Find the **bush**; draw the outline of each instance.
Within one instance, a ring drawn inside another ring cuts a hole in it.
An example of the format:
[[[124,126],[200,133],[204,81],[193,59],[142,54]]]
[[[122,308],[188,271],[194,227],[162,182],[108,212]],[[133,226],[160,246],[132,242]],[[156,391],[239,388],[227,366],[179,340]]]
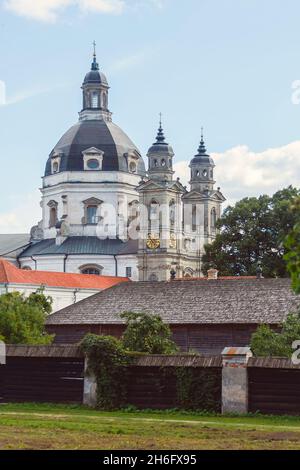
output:
[[[251,336],[251,349],[255,356],[267,356],[290,357],[294,351],[293,352],[292,346],[293,342],[300,339],[300,313],[295,314],[289,314],[286,320],[283,322],[281,332],[276,332],[267,325],[263,325],[259,326],[256,332]]]
[[[127,327],[122,337],[123,345],[127,350],[152,354],[170,354],[175,353],[178,349],[175,343],[171,340],[172,334],[168,325],[164,324],[160,316],[141,313],[126,312],[121,314],[121,318],[126,319]]]
[[[52,299],[43,295],[41,292],[31,294],[28,298],[18,292],[14,292],[1,295],[0,298],[0,338],[7,343],[14,344],[20,344],[43,345],[49,344],[53,341],[54,335],[47,335],[45,328],[45,322],[47,315],[51,312],[52,306]]]

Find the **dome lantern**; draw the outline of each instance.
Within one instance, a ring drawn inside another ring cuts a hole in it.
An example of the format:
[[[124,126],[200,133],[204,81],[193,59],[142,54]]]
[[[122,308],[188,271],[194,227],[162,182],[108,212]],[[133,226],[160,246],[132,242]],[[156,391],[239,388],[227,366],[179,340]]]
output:
[[[160,112],[160,120],[159,127],[155,143],[151,146],[147,153],[149,164],[148,174],[151,179],[164,180],[172,180],[173,174],[174,174],[173,167],[173,162],[174,152],[172,147],[165,141],[165,137],[164,132],[162,126],[162,116]]]
[[[203,132],[203,128],[201,128],[201,139],[200,144],[198,148],[198,152],[191,161],[189,166],[191,170],[191,178],[190,182],[192,191],[203,192],[212,191],[215,183],[214,178],[214,169],[215,165],[213,160],[207,152],[204,140]]]
[[[96,44],[94,40],[93,46],[94,46],[93,60],[91,65],[91,69],[85,76],[82,87],[83,93],[83,108],[80,114],[80,120],[93,119],[111,120],[111,114],[108,108],[108,95],[109,87],[106,76],[99,69],[99,65],[97,61],[96,50]]]

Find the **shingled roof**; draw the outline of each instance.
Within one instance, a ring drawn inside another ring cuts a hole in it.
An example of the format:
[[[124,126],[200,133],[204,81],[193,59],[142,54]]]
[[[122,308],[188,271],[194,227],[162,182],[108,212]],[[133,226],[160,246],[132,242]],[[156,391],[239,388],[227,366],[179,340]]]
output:
[[[165,322],[171,324],[258,324],[262,323],[279,324],[291,311],[295,311],[300,303],[300,297],[296,297],[290,290],[290,279],[264,279],[234,278],[236,279],[200,280],[180,280],[168,282],[139,282],[123,283],[59,311],[49,316],[47,322],[50,325],[111,324],[123,324],[119,314],[125,311],[146,312],[160,315]]]

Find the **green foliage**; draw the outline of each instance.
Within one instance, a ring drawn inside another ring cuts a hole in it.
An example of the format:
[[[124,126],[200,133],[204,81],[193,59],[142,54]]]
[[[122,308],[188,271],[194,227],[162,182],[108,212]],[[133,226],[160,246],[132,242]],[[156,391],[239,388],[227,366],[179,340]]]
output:
[[[268,356],[287,357],[291,357],[293,352],[292,343],[300,338],[300,313],[295,314],[289,314],[286,320],[283,322],[281,332],[277,332],[273,330],[267,325],[263,325],[259,326],[255,333],[253,333],[251,340],[251,349],[255,356]]]
[[[97,386],[97,408],[108,410],[119,408],[126,403],[127,381],[127,367],[130,362],[130,359],[125,350],[121,341],[114,337],[108,336],[99,336],[92,334],[87,334],[80,344],[81,350],[88,356],[88,373],[95,375]]]
[[[180,367],[176,369],[177,383],[177,392],[178,406],[186,410],[193,410],[220,411],[221,405],[221,381],[216,371],[209,369],[201,369],[203,370]]]
[[[46,316],[51,312],[52,301],[49,297],[45,297],[41,292],[31,294],[28,298],[18,292],[14,292],[1,295],[0,298],[0,336],[5,343],[16,344],[47,345],[53,341],[54,336],[46,334],[45,325]]]
[[[284,257],[287,263],[288,270],[291,276],[292,282],[292,287],[297,294],[300,294],[300,197],[294,203],[291,208],[295,216],[297,222],[295,224],[293,228],[286,238],[285,241],[285,247],[286,253]]]
[[[263,273],[265,277],[287,276],[286,264],[283,258],[284,254],[284,239],[292,229],[297,221],[297,215],[291,206],[292,201],[300,195],[300,191],[292,186],[277,192],[271,197],[264,195],[259,197],[245,198],[240,201],[233,207],[229,206],[225,209],[224,213],[217,223],[220,232],[213,243],[205,247],[205,253],[203,257],[203,270],[207,271],[212,264],[218,269],[221,275],[255,275],[258,260],[262,262]]]
[[[168,325],[164,324],[160,316],[141,313],[126,312],[121,314],[121,318],[126,319],[127,327],[123,335],[122,339],[124,347],[130,351],[144,352],[150,354],[171,354],[177,351],[178,349],[176,345],[171,339],[172,334]]]

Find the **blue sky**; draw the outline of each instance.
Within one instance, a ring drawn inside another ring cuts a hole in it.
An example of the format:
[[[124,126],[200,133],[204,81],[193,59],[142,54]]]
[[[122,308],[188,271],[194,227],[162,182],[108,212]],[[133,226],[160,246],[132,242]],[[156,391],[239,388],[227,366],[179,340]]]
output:
[[[110,83],[110,107],[114,114],[114,121],[122,127],[145,155],[156,134],[159,111],[163,113],[165,133],[175,151],[176,170],[184,182],[188,177],[186,165],[195,153],[200,139],[200,128],[204,126],[207,146],[216,160],[218,183],[230,203],[244,196],[272,192],[291,183],[300,185],[300,106],[291,101],[294,92],[297,100],[300,76],[300,1],[294,0],[115,0],[0,0],[0,79],[6,85],[6,102],[0,105],[1,171],[0,233],[27,231],[40,217],[38,189],[48,155],[63,133],[76,122],[81,108],[81,83],[90,66],[93,40],[97,42],[98,60]]]

